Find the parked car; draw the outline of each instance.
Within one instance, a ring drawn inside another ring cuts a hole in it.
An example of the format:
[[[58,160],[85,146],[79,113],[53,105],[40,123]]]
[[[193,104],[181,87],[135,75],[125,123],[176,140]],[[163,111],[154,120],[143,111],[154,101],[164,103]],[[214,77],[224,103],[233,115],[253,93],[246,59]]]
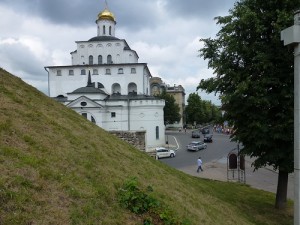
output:
[[[200,132],[198,130],[194,130],[193,132],[192,130],[192,138],[200,138]]]
[[[213,135],[211,134],[205,134],[204,137],[204,142],[210,142],[210,143],[214,141],[212,139]]]
[[[156,155],[159,160],[159,158],[170,157],[175,157],[175,155],[176,155],[174,150],[171,150],[163,147],[160,147],[156,148]]]
[[[202,149],[206,149],[207,148],[207,144],[201,141],[195,141],[191,142],[191,143],[187,145],[187,150],[192,151],[198,151]]]

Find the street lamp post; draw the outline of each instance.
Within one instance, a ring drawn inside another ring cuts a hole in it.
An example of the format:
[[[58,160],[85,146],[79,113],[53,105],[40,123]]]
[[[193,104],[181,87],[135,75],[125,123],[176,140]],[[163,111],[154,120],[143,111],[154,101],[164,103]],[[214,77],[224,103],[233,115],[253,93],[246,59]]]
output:
[[[300,168],[300,89],[299,91],[300,85],[300,10],[295,12],[294,19],[294,25],[281,31],[281,40],[283,40],[285,45],[292,45],[294,48],[294,172],[295,176],[294,185],[294,225],[300,225],[300,202],[299,198],[300,192],[300,184],[299,186],[300,174],[299,170]]]

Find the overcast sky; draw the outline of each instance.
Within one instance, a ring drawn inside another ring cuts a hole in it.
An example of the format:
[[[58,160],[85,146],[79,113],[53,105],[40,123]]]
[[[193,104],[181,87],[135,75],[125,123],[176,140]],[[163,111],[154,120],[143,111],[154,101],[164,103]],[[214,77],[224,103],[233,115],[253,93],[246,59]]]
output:
[[[198,57],[198,51],[202,45],[199,41],[200,38],[214,37],[220,28],[215,24],[214,17],[228,15],[228,10],[233,8],[235,0],[121,0],[107,0],[109,10],[114,13],[117,21],[115,37],[126,40],[130,47],[138,53],[140,63],[147,63],[152,75],[161,77],[164,82],[172,86],[181,84],[186,89],[186,100],[191,92],[195,92],[200,80],[214,76],[211,70],[207,68],[207,62]],[[97,35],[97,28],[95,22],[97,16],[105,7],[105,0],[0,0],[0,66],[48,95],[48,75],[43,66],[71,65],[71,59],[70,52],[76,50],[75,41],[85,41]],[[212,94],[199,93],[203,100],[211,100],[214,104],[219,104],[219,99]]]

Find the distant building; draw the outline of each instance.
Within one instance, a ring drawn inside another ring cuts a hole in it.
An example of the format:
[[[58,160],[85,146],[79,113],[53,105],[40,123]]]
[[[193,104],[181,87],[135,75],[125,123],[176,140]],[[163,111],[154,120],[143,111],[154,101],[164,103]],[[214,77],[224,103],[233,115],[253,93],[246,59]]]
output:
[[[181,85],[175,86],[177,85],[171,86],[164,84],[161,78],[157,77],[151,77],[150,80],[151,94],[153,95],[161,93],[164,90],[169,94],[173,96],[175,100],[175,101],[179,106],[180,110],[179,112],[181,116],[181,120],[176,124],[172,124],[175,126],[182,127],[185,125],[185,111],[184,113],[185,105],[185,90]]]
[[[126,40],[115,37],[115,29],[116,21],[114,15],[107,8],[99,13],[96,20],[97,28],[97,36],[93,37],[86,41],[76,41],[77,47],[75,51],[71,52],[72,64],[63,66],[45,66],[48,73],[49,87],[49,96],[56,99],[104,129],[110,131],[146,131],[145,135],[146,151],[165,144],[165,129],[163,117],[163,108],[165,104],[164,100],[155,97],[150,94],[150,79],[152,76],[146,63],[138,63],[138,53],[130,48]]]

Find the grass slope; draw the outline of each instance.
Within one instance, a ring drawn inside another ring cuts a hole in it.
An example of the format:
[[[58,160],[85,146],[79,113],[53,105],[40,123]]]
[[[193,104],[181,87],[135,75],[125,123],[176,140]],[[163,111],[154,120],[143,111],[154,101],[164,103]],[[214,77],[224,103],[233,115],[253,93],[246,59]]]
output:
[[[273,207],[275,194],[253,189],[247,186],[233,183],[214,181],[193,177],[171,168],[154,159],[91,123],[73,111],[46,96],[20,79],[0,69],[0,224],[142,224],[141,217],[134,214],[120,206],[117,199],[117,190],[131,177],[137,177],[142,188],[150,185],[154,190],[153,195],[167,206],[179,218],[186,218],[193,224],[292,224],[293,217],[292,202],[286,211],[278,211]]]

